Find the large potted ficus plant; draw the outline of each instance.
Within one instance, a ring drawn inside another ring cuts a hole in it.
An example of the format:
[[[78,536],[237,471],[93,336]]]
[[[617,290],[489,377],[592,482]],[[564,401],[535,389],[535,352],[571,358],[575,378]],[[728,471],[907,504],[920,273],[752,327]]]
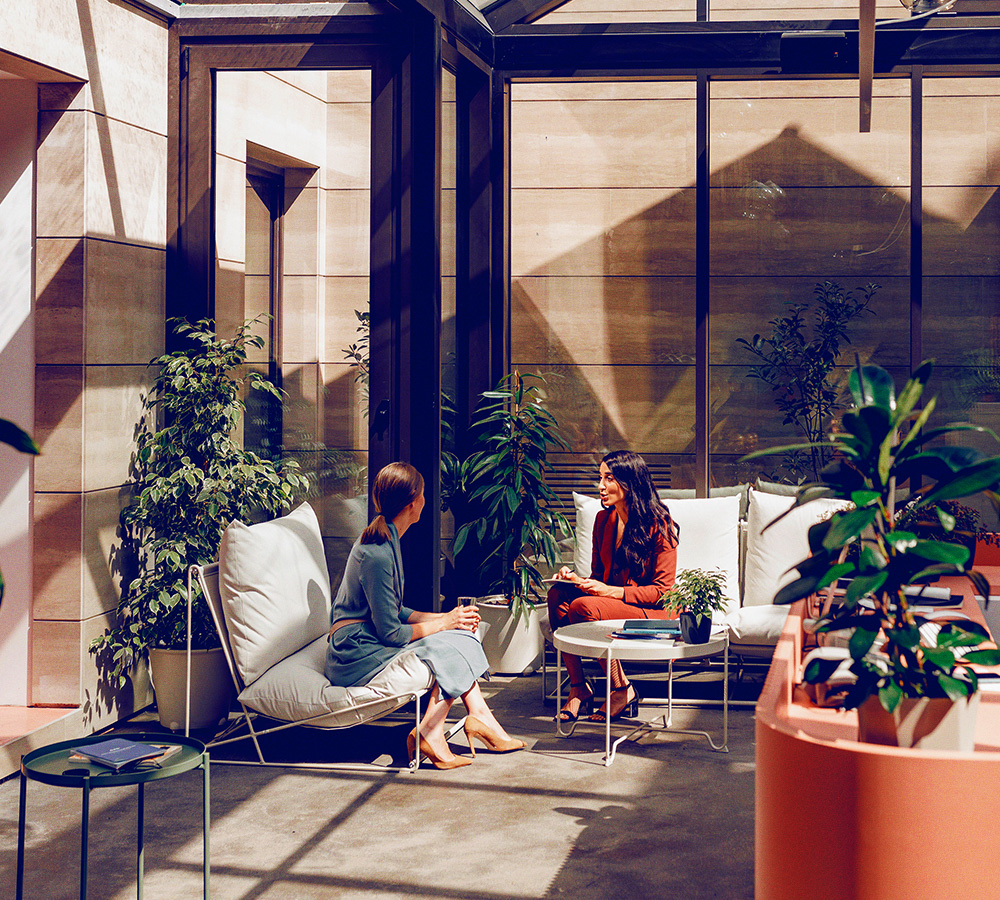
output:
[[[810,556],[798,564],[798,578],[778,592],[775,603],[789,603],[840,584],[846,586],[841,603],[832,605],[818,623],[818,633],[840,631],[849,634],[850,670],[857,679],[846,693],[845,707],[858,708],[863,738],[891,744],[899,739],[890,729],[906,717],[922,715],[935,722],[944,713],[929,708],[938,705],[957,712],[968,709],[977,689],[977,676],[969,664],[1000,664],[1000,651],[979,647],[989,638],[985,629],[970,620],[948,622],[937,629],[934,621],[914,606],[920,603],[917,592],[944,575],[966,576],[983,596],[989,596],[988,583],[968,565],[970,551],[965,546],[919,535],[901,526],[896,516],[896,489],[908,482],[913,513],[934,509],[944,532],[954,531],[955,521],[943,504],[984,491],[995,504],[1000,500],[1000,458],[967,447],[930,443],[936,438],[964,431],[987,431],[970,423],[929,428],[936,399],[917,407],[934,365],[925,361],[897,395],[890,375],[878,366],[857,366],[849,375],[854,406],[841,415],[839,430],[822,443],[832,456],[817,480],[798,489],[796,507],[823,497],[846,501],[845,508],[809,529]],[[840,665],[836,660],[817,659],[803,672],[806,683],[824,683]],[[889,726],[890,732],[868,738],[867,728],[874,725]],[[750,454],[755,457],[790,447]],[[919,736],[926,727],[918,724],[914,732]],[[857,555],[846,552],[859,545]]]
[[[518,673],[535,668],[543,647],[536,604],[544,599],[542,563],[553,569],[558,565],[559,556],[556,533],[567,536],[573,532],[565,516],[557,510],[559,501],[545,480],[549,448],[566,448],[553,415],[544,407],[545,378],[513,372],[501,380],[495,390],[483,393],[484,402],[474,417],[470,435],[477,449],[458,465],[454,481],[452,503],[462,509],[465,520],[456,530],[454,550],[457,560],[474,563],[464,568],[478,573],[477,593],[497,592],[497,603],[480,601],[480,611],[489,626],[483,644],[493,671]]]
[[[210,319],[191,324],[176,320],[173,330],[185,347],[152,360],[157,375],[144,404],[144,418],[136,432],[132,498],[121,514],[123,549],[136,560],[135,576],[124,585],[115,625],[91,647],[109,661],[110,674],[122,687],[134,666],[148,655],[161,723],[172,729],[184,728],[185,654],[187,643],[187,573],[190,566],[217,560],[222,533],[232,520],[250,521],[275,517],[290,506],[294,493],[307,486],[294,461],[272,463],[242,448],[236,433],[245,409],[244,390],[259,390],[280,398],[281,392],[258,373],[244,368],[249,347],[262,347],[263,341],[250,333],[255,320],[244,323],[230,340],[215,336]],[[191,727],[209,727],[228,712],[230,682],[207,604],[196,595],[193,602],[192,645],[196,651],[193,658]]]

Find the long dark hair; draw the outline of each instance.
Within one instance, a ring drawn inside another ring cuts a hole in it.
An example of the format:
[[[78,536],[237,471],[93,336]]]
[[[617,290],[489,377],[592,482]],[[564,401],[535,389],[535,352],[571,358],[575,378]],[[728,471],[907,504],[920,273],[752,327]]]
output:
[[[366,528],[360,538],[362,544],[382,544],[392,539],[388,525],[400,512],[417,498],[424,491],[424,480],[421,474],[411,465],[401,462],[391,462],[381,469],[375,478],[372,489],[372,495],[375,508],[378,514]]]
[[[630,575],[633,579],[638,580],[645,575],[653,563],[655,548],[655,534],[659,529],[665,534],[668,545],[676,546],[679,536],[679,528],[672,518],[667,507],[658,497],[647,465],[642,457],[630,451],[618,450],[607,454],[602,461],[607,465],[616,481],[626,489],[625,500],[628,512],[628,519],[623,533],[622,544]]]

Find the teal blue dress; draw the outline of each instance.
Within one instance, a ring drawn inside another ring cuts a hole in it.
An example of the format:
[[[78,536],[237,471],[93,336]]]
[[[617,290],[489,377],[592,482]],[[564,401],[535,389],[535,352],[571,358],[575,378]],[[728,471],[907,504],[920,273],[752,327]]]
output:
[[[398,533],[390,522],[391,540],[381,544],[355,542],[348,557],[343,578],[331,610],[331,625],[343,619],[364,619],[361,623],[345,625],[335,632],[328,646],[325,675],[333,684],[346,687],[366,684],[402,651],[411,648],[431,669],[443,695],[450,698],[461,697],[489,668],[480,642],[474,633],[460,630],[441,631],[413,642],[413,627],[406,622],[415,611],[402,605],[404,581]]]

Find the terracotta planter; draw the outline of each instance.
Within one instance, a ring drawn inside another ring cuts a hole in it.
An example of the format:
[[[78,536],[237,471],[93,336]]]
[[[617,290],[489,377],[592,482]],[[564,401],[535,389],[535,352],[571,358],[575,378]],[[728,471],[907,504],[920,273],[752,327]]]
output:
[[[979,698],[978,692],[967,700],[953,701],[948,698],[904,698],[892,715],[883,708],[876,695],[871,696],[858,708],[859,740],[863,742],[909,748],[971,752],[974,748],[975,729]]]
[[[544,640],[540,625],[543,607],[533,607],[524,615],[515,620],[503,597],[484,597],[477,601],[479,612],[486,629],[482,639],[483,645],[490,667],[490,672],[496,674],[531,674],[540,667],[544,645]]]
[[[228,717],[233,690],[232,680],[221,648],[192,651],[191,676],[191,730],[214,728]],[[153,648],[149,650],[151,676],[161,725],[173,731],[183,731],[185,727],[186,679],[186,650],[177,650]]]

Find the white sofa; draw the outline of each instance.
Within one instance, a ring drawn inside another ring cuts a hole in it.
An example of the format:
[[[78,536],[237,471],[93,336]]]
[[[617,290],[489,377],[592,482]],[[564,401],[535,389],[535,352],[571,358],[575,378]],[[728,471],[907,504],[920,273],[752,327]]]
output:
[[[715,620],[728,629],[731,650],[739,659],[770,658],[787,616],[788,606],[772,604],[776,592],[795,577],[793,566],[808,555],[807,529],[843,505],[838,501],[818,500],[792,512],[772,527],[766,527],[792,506],[795,497],[784,488],[758,484],[715,488],[709,498],[694,499],[692,491],[663,491],[659,492],[681,530],[678,548],[678,571],[689,569],[720,570],[725,573],[728,609]],[[579,575],[590,575],[593,523],[601,507],[599,499],[573,493],[576,517],[576,543],[573,549],[573,568]]]

